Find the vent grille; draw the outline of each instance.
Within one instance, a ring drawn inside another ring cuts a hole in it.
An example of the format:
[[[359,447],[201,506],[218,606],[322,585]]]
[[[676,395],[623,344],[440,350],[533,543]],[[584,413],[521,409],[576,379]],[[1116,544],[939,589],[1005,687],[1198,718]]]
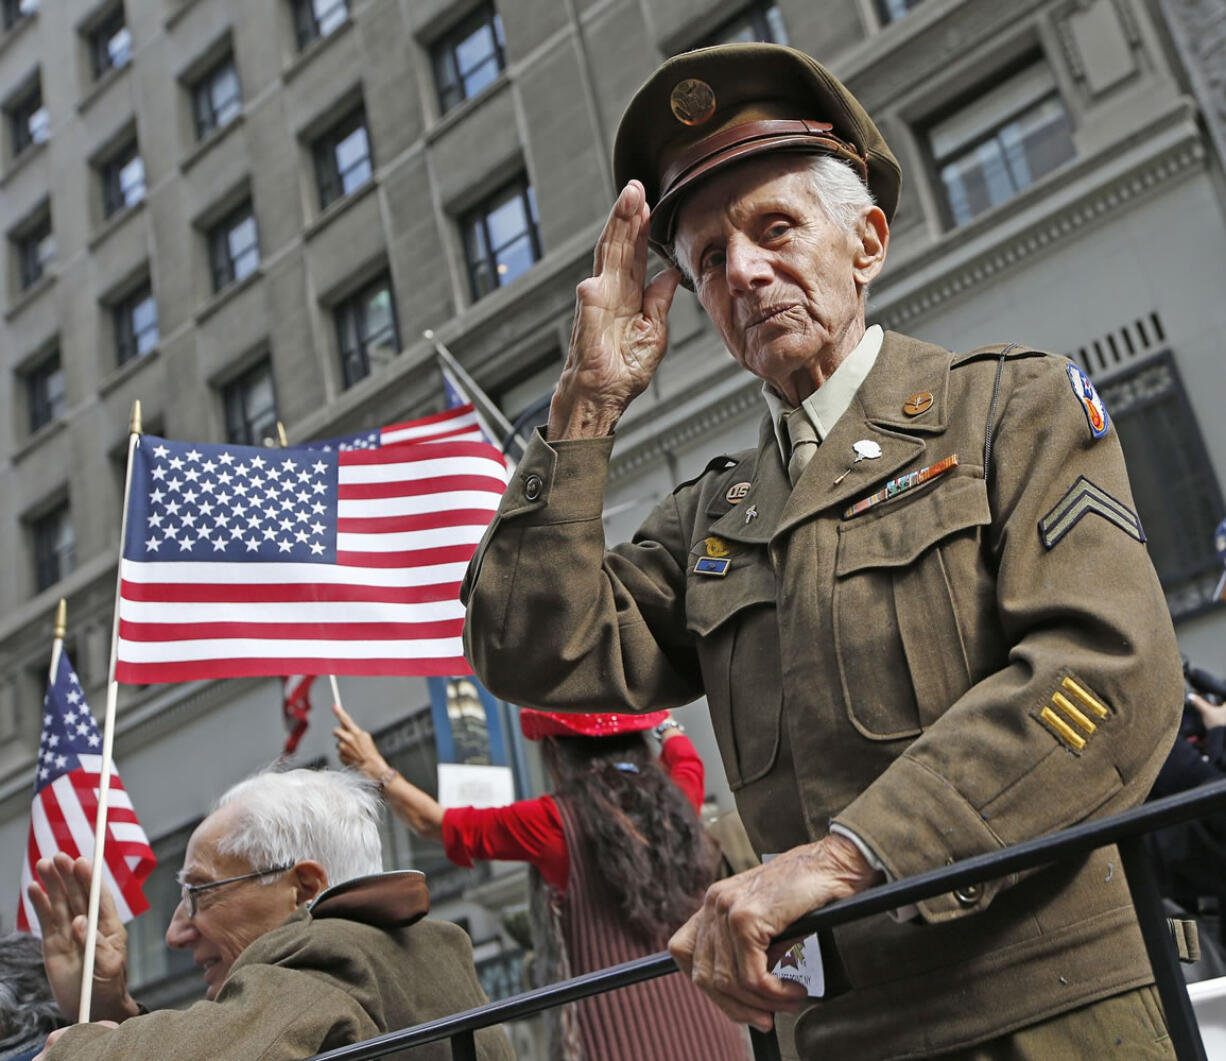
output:
[[[1166,336],[1158,311],[1152,312],[1078,348],[1072,356],[1091,377],[1114,369],[1141,355],[1155,352],[1165,346]]]

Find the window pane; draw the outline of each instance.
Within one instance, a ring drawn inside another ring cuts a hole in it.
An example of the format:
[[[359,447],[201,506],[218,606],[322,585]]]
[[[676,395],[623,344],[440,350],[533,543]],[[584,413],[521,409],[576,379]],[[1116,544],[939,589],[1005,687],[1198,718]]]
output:
[[[392,342],[394,335],[394,319],[391,294],[387,288],[381,288],[368,298],[365,308],[365,333],[368,345]]]
[[[29,140],[34,143],[43,143],[48,139],[50,130],[49,113],[45,106],[40,106],[29,116],[28,123]]]
[[[131,314],[132,325],[136,338],[137,352],[142,355],[157,345],[159,338],[156,299],[150,294],[136,303]]]
[[[1038,179],[1073,157],[1074,149],[1069,120],[1060,101],[1054,98],[1045,101],[1001,130],[1000,136],[1016,186],[1021,188]]]
[[[367,132],[364,126],[360,126],[337,143],[335,153],[337,167],[343,193],[348,194],[369,181],[371,177],[370,152]]]
[[[121,27],[105,42],[110,65],[114,67],[124,66],[129,60],[131,55],[131,34],[126,25]]]
[[[499,251],[496,257],[499,284],[506,284],[530,268],[535,260],[530,237],[526,235]]]
[[[232,63],[228,63],[215,74],[208,87],[209,96],[214,114],[214,120],[217,125],[225,124],[238,112],[240,101],[240,90],[237,72]]]
[[[136,155],[119,170],[118,177],[119,188],[124,205],[133,205],[144,198],[146,189],[144,164],[141,156]]]
[[[488,226],[490,242],[495,250],[509,243],[524,233],[528,226],[523,200],[517,191],[511,199],[493,208],[488,215]]]
[[[347,17],[347,6],[345,0],[313,0],[313,4],[319,36],[327,36],[344,23]]]
[[[238,280],[252,273],[259,263],[259,255],[255,220],[253,215],[248,215],[232,227],[227,233],[226,241],[232,267],[233,279]]]

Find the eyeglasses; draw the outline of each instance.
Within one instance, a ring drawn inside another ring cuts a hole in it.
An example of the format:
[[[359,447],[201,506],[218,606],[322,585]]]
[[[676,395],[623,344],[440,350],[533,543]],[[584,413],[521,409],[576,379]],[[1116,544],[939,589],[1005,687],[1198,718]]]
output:
[[[189,918],[193,918],[199,911],[199,901],[198,897],[200,893],[225,885],[245,880],[265,877],[291,869],[294,863],[290,863],[215,881],[198,884],[181,883],[181,903],[186,907]]]

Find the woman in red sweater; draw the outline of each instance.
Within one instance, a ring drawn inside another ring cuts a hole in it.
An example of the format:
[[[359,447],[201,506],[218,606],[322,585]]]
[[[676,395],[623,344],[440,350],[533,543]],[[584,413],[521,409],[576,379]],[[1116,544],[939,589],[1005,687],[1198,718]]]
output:
[[[534,977],[540,985],[664,950],[670,935],[696,908],[712,876],[713,853],[696,814],[703,798],[704,768],[696,750],[667,711],[647,715],[559,714],[524,709],[519,713],[525,737],[540,741],[555,793],[495,808],[445,807],[390,768],[368,735],[340,707],[333,707],[340,725],[334,730],[339,758],[379,783],[392,810],[421,836],[441,841],[450,860],[465,867],[480,859],[525,860],[533,867]],[[577,1002],[551,1023],[550,1061],[742,1061],[747,1055],[743,1033],[680,975],[672,975]],[[654,756],[645,737],[651,728],[661,740],[660,756]]]

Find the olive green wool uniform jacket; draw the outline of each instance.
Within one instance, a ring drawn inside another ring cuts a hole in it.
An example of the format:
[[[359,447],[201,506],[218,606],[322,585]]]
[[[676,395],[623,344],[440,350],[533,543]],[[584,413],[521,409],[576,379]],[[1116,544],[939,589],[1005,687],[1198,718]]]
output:
[[[75,1027],[50,1050],[49,1061],[299,1061],[316,1053],[468,1009],[488,1001],[477,980],[468,936],[459,927],[445,921],[423,920],[410,927],[388,930],[341,918],[312,919],[304,905],[280,926],[258,938],[243,951],[214,1001],[199,1001],[185,1011],[163,1010],[132,1018],[113,1031],[93,1024]],[[497,1027],[476,1033],[477,1055],[482,1061],[512,1061],[514,1055],[503,1031]],[[406,1061],[449,1061],[450,1045],[442,1042],[387,1056]]]
[[[638,712],[683,704],[705,693],[727,776],[757,851],[777,852],[824,837],[833,819],[855,832],[880,856],[892,877],[904,877],[1140,803],[1171,745],[1182,701],[1180,663],[1165,600],[1142,542],[1115,429],[1096,439],[1063,359],[1023,349],[990,348],[962,356],[889,332],[873,369],[793,490],[768,420],[756,451],[720,458],[658,505],[631,542],[606,551],[600,514],[611,439],[531,443],[468,574],[466,644],[477,674],[497,696],[538,708]],[[1152,980],[1116,851],[1108,848],[1075,865],[997,882],[920,904],[920,919],[900,924],[883,915],[835,931],[852,990],[809,1009],[796,1028],[802,1058],[906,1058],[973,1043]],[[953,469],[850,517],[844,511],[897,478],[956,455]],[[858,440],[877,441],[882,457],[851,464]],[[921,391],[934,396],[926,411],[908,416],[903,403]],[[728,560],[723,576],[700,573],[699,559]]]

